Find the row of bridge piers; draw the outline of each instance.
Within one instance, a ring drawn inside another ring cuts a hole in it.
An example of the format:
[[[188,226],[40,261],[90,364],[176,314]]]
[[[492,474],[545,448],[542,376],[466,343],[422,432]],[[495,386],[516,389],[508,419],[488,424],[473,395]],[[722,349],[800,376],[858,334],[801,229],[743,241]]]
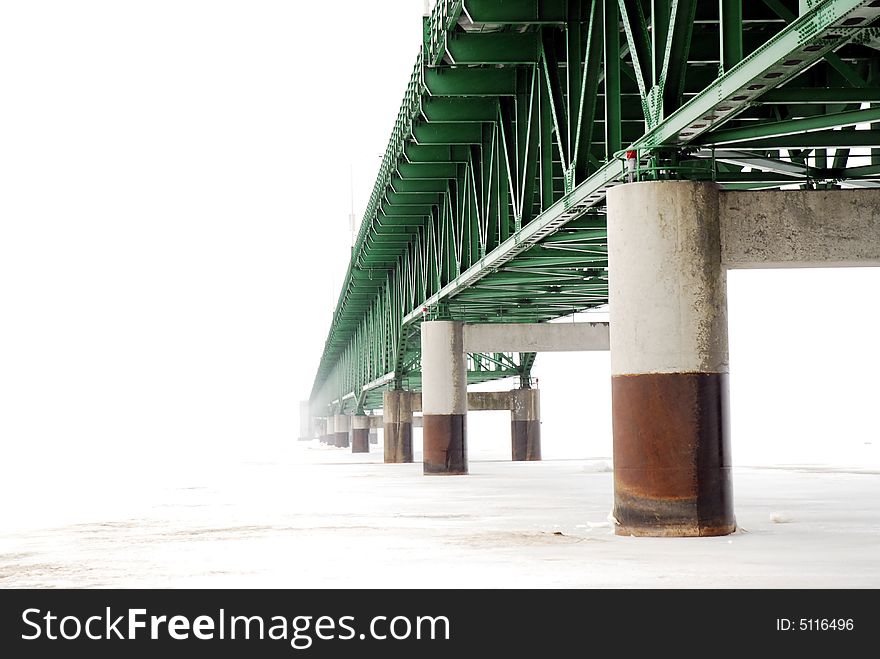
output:
[[[466,425],[467,410],[455,422],[460,429],[454,432],[449,430],[451,424],[441,418],[448,415],[413,414],[422,411],[422,393],[403,390],[388,390],[383,393],[383,415],[338,414],[316,419],[321,444],[350,449],[352,453],[369,453],[371,444],[378,444],[377,429],[383,428],[384,462],[389,463],[413,463],[413,427],[423,427],[423,443],[426,456],[432,456],[431,460],[424,459],[424,473],[467,474]],[[511,423],[511,459],[515,461],[541,460],[540,420],[540,391],[531,387],[504,392],[471,392],[467,394],[469,411],[510,411]],[[435,419],[441,415],[440,423]]]
[[[422,392],[385,391],[383,417],[386,462],[411,462],[414,411],[422,411],[424,474],[467,474],[467,413],[476,409],[509,409],[511,414],[511,453],[513,460],[539,460],[541,452],[539,391],[519,388],[484,404],[467,391],[466,354],[485,351],[610,350],[613,430],[614,514],[618,534],[654,536],[711,536],[729,534],[736,528],[733,506],[728,372],[727,271],[734,268],[880,266],[880,190],[723,191],[712,182],[654,181],[615,186],[607,191],[610,323],[469,324],[452,320],[424,321],[421,326]],[[324,441],[347,447],[352,426],[352,451],[367,451],[371,417],[336,415],[325,419]]]

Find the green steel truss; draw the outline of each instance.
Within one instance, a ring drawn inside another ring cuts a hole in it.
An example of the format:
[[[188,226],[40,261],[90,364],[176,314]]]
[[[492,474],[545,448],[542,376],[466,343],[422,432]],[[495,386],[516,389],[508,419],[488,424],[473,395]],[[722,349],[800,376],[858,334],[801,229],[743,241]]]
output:
[[[313,414],[378,407],[385,387],[420,388],[419,325],[424,318],[449,318],[475,322],[540,322],[607,304],[608,291],[604,191],[626,179],[625,151],[637,152],[635,178],[708,179],[730,189],[880,186],[880,0],[439,0],[424,24],[423,41],[355,245],[311,394]],[[469,382],[515,376],[528,381],[534,354],[470,355]]]

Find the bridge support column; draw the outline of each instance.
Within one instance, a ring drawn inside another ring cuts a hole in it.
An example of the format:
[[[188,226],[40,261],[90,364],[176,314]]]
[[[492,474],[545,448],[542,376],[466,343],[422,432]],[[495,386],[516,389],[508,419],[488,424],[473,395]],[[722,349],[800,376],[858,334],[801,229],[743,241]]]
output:
[[[511,421],[512,461],[536,461],[541,460],[540,412],[540,392],[536,389],[516,389],[511,392]]]
[[[343,414],[337,414],[334,418],[335,442],[335,446],[346,448],[350,446],[349,436],[350,422],[350,416]]]
[[[466,434],[467,402],[467,384],[466,361],[463,339],[463,323],[455,321],[425,321],[421,327],[423,441],[423,469],[425,474],[464,474],[468,473]]]
[[[323,418],[324,424],[324,428],[320,438],[321,443],[331,445],[335,445],[334,416],[329,416]]]
[[[729,440],[728,357],[726,274],[721,258],[718,187],[711,183],[676,181],[655,181],[616,186],[607,193],[608,215],[614,478],[615,488],[614,514],[619,535],[660,536],[710,536],[734,532]]]
[[[413,419],[411,397],[411,392],[400,390],[387,390],[383,394],[384,463],[413,463],[412,437]]]
[[[352,436],[351,443],[352,453],[369,453],[369,445],[370,423],[369,417],[365,415],[356,415],[352,417]]]

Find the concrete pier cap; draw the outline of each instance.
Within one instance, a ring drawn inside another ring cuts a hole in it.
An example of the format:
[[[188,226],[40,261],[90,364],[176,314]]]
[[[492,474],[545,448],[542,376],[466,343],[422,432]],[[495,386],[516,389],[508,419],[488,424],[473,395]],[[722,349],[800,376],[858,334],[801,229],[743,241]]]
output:
[[[650,536],[704,536],[729,534],[734,531],[729,432],[728,355],[726,271],[722,264],[719,213],[719,188],[713,183],[685,181],[655,181],[614,186],[607,193],[608,217],[610,330],[615,503],[614,508],[618,534]]]

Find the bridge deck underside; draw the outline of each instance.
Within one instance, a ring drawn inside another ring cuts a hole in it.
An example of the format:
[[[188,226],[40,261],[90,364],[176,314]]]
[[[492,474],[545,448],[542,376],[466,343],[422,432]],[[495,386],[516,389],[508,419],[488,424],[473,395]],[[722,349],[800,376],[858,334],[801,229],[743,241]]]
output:
[[[625,179],[625,151],[636,151],[634,178],[679,178],[712,180],[729,189],[880,186],[880,2],[851,0],[812,1],[802,16],[799,0],[725,1],[571,0],[440,0],[425,21],[424,40],[364,218],[312,391],[313,410],[357,408],[375,403],[384,386],[420,387],[418,325],[422,319],[442,317],[475,322],[541,322],[606,304],[608,294],[604,191]],[[486,356],[493,369],[472,368],[471,382],[515,375],[527,378],[535,355]]]

